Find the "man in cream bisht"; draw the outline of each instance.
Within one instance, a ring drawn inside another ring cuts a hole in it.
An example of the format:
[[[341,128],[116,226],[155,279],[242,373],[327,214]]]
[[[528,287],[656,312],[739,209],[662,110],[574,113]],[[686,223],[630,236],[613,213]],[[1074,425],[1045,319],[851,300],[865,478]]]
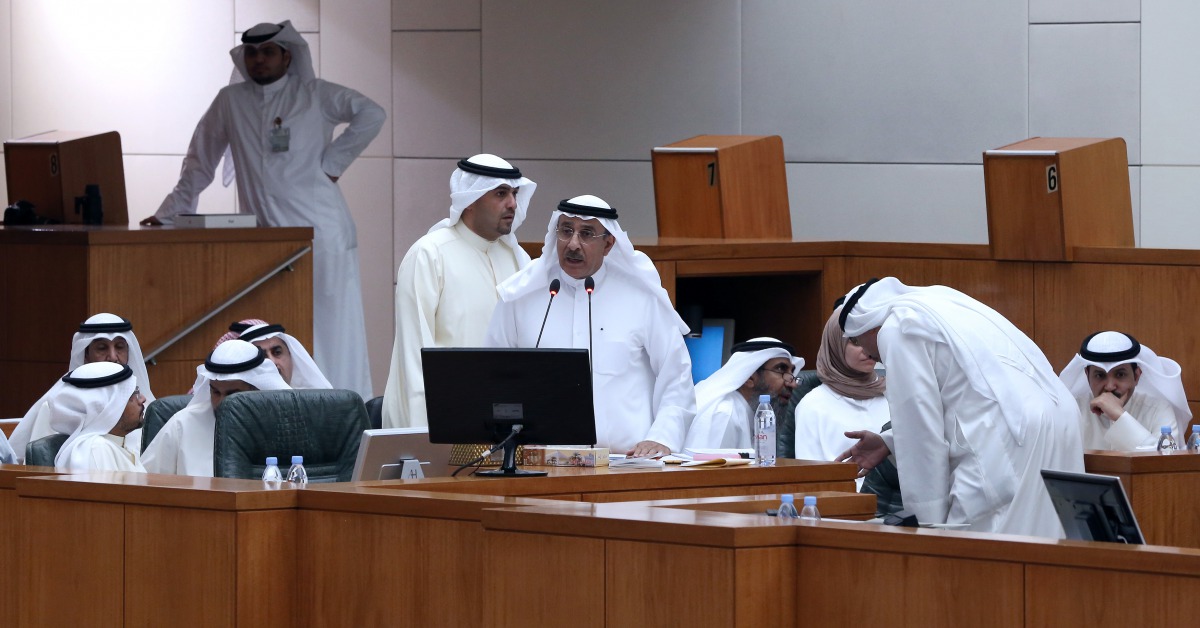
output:
[[[460,160],[450,179],[451,204],[448,217],[437,223],[409,249],[398,269],[395,302],[396,335],[382,409],[383,427],[427,426],[423,376],[420,350],[425,347],[469,347],[483,345],[487,326],[498,299],[495,286],[529,263],[529,257],[519,245],[514,233],[524,219],[537,185],[506,161],[494,155],[482,154]]]
[[[141,347],[130,322],[122,317],[108,313],[100,313],[92,316],[82,323],[72,339],[68,371],[72,371],[85,364],[106,361],[130,366],[137,379],[140,391],[149,403],[155,400],[150,384]],[[19,423],[9,440],[18,460],[24,461],[25,450],[28,443],[57,432],[50,427],[48,401],[65,383],[60,380],[32,406]],[[126,444],[131,450],[140,451],[142,432],[137,428],[126,437]],[[77,426],[67,423],[61,423],[64,434],[71,434]]]
[[[227,395],[250,390],[284,390],[290,388],[282,378],[275,364],[267,359],[264,351],[248,342],[238,339],[224,342],[213,351],[203,365],[197,367],[198,376],[193,388],[193,395],[189,404],[168,421],[147,448],[143,457],[143,463],[148,472],[212,477],[216,417],[215,410]]]
[[[560,202],[550,218],[542,255],[499,286],[500,297],[488,329],[487,345],[499,347],[591,348],[597,443],[616,453],[644,456],[664,454],[680,449],[696,410],[690,359],[682,337],[689,330],[674,310],[652,261],[644,254],[634,250],[627,234],[619,227],[616,211],[601,199],[587,194]],[[541,330],[552,280],[561,283],[561,292],[551,303],[543,334]],[[586,289],[591,279],[595,289]]]
[[[796,384],[794,373],[803,367],[804,359],[795,356],[793,346],[773,338],[761,337],[733,345],[728,362],[707,378],[695,386],[697,414],[688,431],[684,445],[688,448],[730,448],[745,449],[754,447],[754,414],[759,402],[759,396],[765,394],[786,403]]]
[[[1131,451],[1141,447],[1152,448],[1156,445],[1162,425],[1171,427],[1177,439],[1186,438],[1185,430],[1192,417],[1181,379],[1181,367],[1173,360],[1159,356],[1128,334],[1115,331],[1105,331],[1092,334],[1083,341],[1080,351],[1059,376],[1076,398],[1079,408],[1080,429],[1084,449],[1102,449]]]
[[[888,367],[887,395],[892,419],[892,443],[871,432],[852,433],[863,439],[842,456],[866,470],[875,466],[891,451],[895,454],[905,505],[924,524],[968,524],[971,530],[1061,538],[1064,534],[1040,475],[1042,469],[1083,472],[1076,403],[1035,344],[997,312],[964,294],[944,286],[908,287],[893,277],[861,285],[848,295],[838,321],[846,334]]]
[[[49,400],[52,425],[75,425],[74,430],[63,444],[55,459],[56,470],[67,472],[103,471],[123,471],[146,472],[135,450],[130,449],[125,435],[141,428],[146,399],[139,391],[137,379],[131,367],[111,362],[95,362],[80,366],[63,377],[64,386]]]
[[[235,68],[232,84],[222,89],[198,124],[185,157],[179,182],[154,214],[141,224],[164,224],[178,214],[196,211],[199,194],[211,183],[219,160],[226,155],[224,185],[234,181],[235,167],[240,212],[255,214],[264,226],[313,226],[314,354],[324,373],[339,387],[354,390],[367,399],[372,391],[368,358],[355,224],[336,181],[379,132],[387,116],[381,107],[357,91],[315,78],[309,45],[288,21],[255,25],[242,35],[242,44],[229,51]],[[333,132],[338,123],[350,123],[334,140]]]
[[[268,359],[276,365],[283,380],[293,389],[328,389],[333,388],[302,344],[292,336],[288,334],[282,325],[272,324],[260,324],[251,326],[240,333],[239,339],[250,342],[264,351]]]

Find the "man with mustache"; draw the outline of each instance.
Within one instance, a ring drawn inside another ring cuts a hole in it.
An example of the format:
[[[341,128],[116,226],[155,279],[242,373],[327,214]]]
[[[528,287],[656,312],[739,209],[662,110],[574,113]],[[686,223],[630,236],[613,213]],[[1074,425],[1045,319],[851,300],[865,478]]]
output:
[[[497,347],[590,348],[597,445],[634,456],[658,456],[682,448],[684,438],[696,412],[696,398],[691,375],[691,362],[682,337],[688,330],[673,308],[651,259],[635,249],[617,222],[617,212],[599,197],[584,195],[560,202],[549,223],[542,256],[498,286],[500,297],[488,329],[487,345]],[[561,292],[547,308],[547,289],[553,281],[559,281]],[[545,316],[544,333],[540,331]]]
[[[1075,396],[1080,408],[1080,428],[1084,449],[1119,450],[1132,451],[1140,447],[1153,447],[1158,441],[1161,426],[1170,426],[1180,443],[1186,436],[1183,431],[1191,420],[1191,414],[1181,379],[1181,367],[1173,360],[1158,356],[1148,347],[1140,344],[1133,336],[1118,331],[1104,331],[1091,334],[1083,342],[1079,352],[1062,372],[1059,377]]]
[[[519,170],[495,155],[483,154],[460,160],[450,179],[451,204],[448,217],[437,223],[408,250],[397,272],[395,315],[396,336],[382,410],[383,427],[418,427],[427,425],[424,383],[420,350],[426,347],[465,347],[482,346],[488,322],[498,299],[496,286],[528,263],[530,258],[519,245],[514,233],[525,217],[537,184],[523,176]]]
[[[786,405],[796,384],[795,373],[803,367],[804,359],[796,356],[792,346],[774,338],[760,337],[733,345],[728,362],[695,387],[698,412],[687,433],[685,448],[731,448],[748,449],[754,447],[754,416],[761,395],[769,395],[774,405]]]

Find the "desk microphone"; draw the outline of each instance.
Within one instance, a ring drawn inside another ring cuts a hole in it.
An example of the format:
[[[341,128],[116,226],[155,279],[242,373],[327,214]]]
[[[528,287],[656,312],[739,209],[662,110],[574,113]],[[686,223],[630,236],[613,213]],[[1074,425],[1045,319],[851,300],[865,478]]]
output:
[[[591,369],[593,345],[592,336],[592,311],[591,300],[592,294],[595,288],[595,282],[592,276],[588,276],[584,282],[584,287],[588,297],[589,329],[589,369]]]
[[[534,348],[538,348],[548,316],[549,310],[553,301],[553,300],[560,290],[560,279],[553,279],[549,286],[549,291],[550,297],[547,306],[542,325]]]

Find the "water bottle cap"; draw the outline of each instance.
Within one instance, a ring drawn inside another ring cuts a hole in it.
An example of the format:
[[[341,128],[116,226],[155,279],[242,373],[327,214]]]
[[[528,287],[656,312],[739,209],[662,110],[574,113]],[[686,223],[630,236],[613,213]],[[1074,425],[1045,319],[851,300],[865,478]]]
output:
[[[1171,433],[1171,427],[1169,426],[1162,426],[1160,429],[1161,434],[1166,435]]]
[[[815,496],[811,495],[804,496],[804,506],[816,506],[817,500]]]
[[[794,494],[782,494],[781,497],[781,501],[784,503],[794,503]]]
[[[770,395],[768,394],[761,394],[763,395],[759,395],[759,402],[760,404],[765,403],[770,403]]]
[[[1193,425],[1192,428],[1193,433],[1200,432],[1200,424],[1196,424],[1198,425]]]
[[[303,462],[303,456],[297,455],[295,455],[291,457],[291,463],[294,464],[302,464]]]
[[[273,457],[267,457],[266,460],[266,465],[270,466],[273,465],[278,465],[278,461],[277,457],[271,456]]]

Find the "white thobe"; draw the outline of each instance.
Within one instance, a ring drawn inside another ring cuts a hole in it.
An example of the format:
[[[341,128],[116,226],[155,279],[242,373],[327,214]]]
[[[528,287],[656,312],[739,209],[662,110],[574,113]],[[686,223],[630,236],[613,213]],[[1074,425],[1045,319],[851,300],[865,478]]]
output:
[[[904,504],[922,523],[967,523],[971,530],[1062,538],[1063,531],[1040,475],[1042,469],[1083,472],[1083,460],[1078,427],[1078,410],[1064,387],[1054,395],[1038,386],[1027,373],[1033,368],[1005,335],[977,333],[971,328],[957,328],[955,338],[949,340],[926,328],[917,333],[904,333],[904,316],[892,315],[882,326],[877,337],[881,359],[888,368],[887,396],[893,429],[884,436],[896,457]],[[973,389],[947,342],[974,342],[999,357],[1003,372],[987,374],[994,396],[1004,399],[1017,392],[1025,422],[1024,442],[1018,442],[1007,425],[998,402]]]
[[[674,451],[680,450],[696,409],[690,359],[678,326],[678,317],[639,281],[603,266],[593,277],[596,283],[592,300],[592,365],[597,444],[622,454],[644,440],[659,442]],[[562,289],[551,306],[540,346],[552,348],[589,348],[589,304],[583,281],[574,279],[555,268]],[[498,347],[535,347],[550,294],[538,291],[512,301],[498,303],[488,329],[487,345]]]
[[[472,231],[460,221],[450,227],[436,230],[420,238],[408,251],[398,269],[395,302],[396,335],[383,406],[383,428],[427,426],[424,383],[420,350],[425,347],[483,347],[489,321],[498,299],[496,285],[528,263],[529,257],[521,248],[514,249],[502,241],[489,242]]]
[[[758,405],[752,406],[740,392],[732,391],[716,399],[705,408],[700,408],[688,431],[684,444],[684,448],[721,448],[754,449],[753,431],[753,420]]]
[[[147,447],[141,461],[149,473],[173,474],[206,477],[214,477],[214,462],[215,418],[211,407],[185,407],[174,415],[163,427]]]
[[[835,459],[857,442],[845,436],[846,431],[868,430],[878,434],[890,419],[889,408],[886,398],[881,396],[860,400],[840,395],[828,386],[821,385],[808,392],[799,402],[795,410],[795,458],[800,459],[830,461]]]
[[[12,450],[17,462],[24,465],[26,446],[30,443],[45,437],[58,433],[51,427],[50,420],[51,414],[49,404],[52,389],[43,395],[30,409],[18,424],[10,440],[6,441],[7,447]],[[125,438],[127,446],[132,449],[140,449],[142,431],[140,428],[128,434]],[[3,462],[4,444],[0,444],[0,462]]]
[[[1184,446],[1186,425],[1178,425],[1174,408],[1165,399],[1135,390],[1124,407],[1125,412],[1115,422],[1102,415],[1097,415],[1090,411],[1091,397],[1076,398],[1079,405],[1080,430],[1084,449],[1132,451],[1140,447],[1155,447],[1161,434],[1159,429],[1163,426],[1170,426],[1180,447]]]
[[[57,466],[57,470],[67,472],[102,471],[118,471],[147,472],[140,461],[137,453],[126,448],[126,438],[107,434],[95,434],[80,438],[71,452],[69,461],[64,464]]]
[[[195,212],[200,192],[212,182],[216,167],[228,146],[236,166],[239,212],[255,214],[265,226],[310,226],[314,228],[313,277],[314,359],[335,387],[354,390],[365,398],[372,397],[355,226],[342,192],[329,176],[339,177],[381,129],[385,116],[383,109],[357,91],[318,79],[304,82],[289,74],[266,86],[247,81],[223,88],[198,124],[185,157],[179,183],[156,212],[158,219],[169,219],[179,213]],[[277,119],[290,133],[288,151],[272,152],[269,134]],[[335,141],[331,137],[336,124],[350,123]]]

